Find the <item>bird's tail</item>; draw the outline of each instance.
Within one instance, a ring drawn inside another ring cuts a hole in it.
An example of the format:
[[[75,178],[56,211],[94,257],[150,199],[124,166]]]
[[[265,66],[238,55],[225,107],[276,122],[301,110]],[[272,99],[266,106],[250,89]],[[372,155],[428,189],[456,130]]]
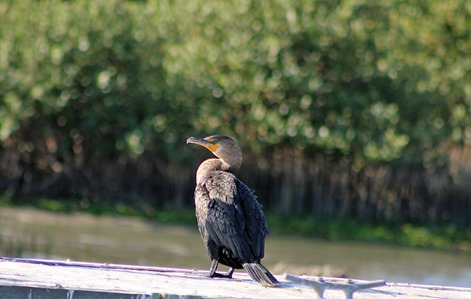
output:
[[[247,263],[243,264],[243,267],[254,280],[264,286],[271,287],[278,285],[279,283],[275,277],[260,263],[256,262],[251,262],[253,263]]]

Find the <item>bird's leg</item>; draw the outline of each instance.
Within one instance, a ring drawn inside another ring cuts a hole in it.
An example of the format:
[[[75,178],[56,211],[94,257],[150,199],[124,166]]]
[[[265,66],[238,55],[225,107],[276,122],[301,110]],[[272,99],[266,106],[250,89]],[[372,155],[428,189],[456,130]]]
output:
[[[214,275],[218,274],[216,272],[218,265],[218,261],[216,259],[212,259],[210,268],[209,275],[207,276],[212,277],[217,277]]]
[[[234,272],[234,268],[233,267],[229,267],[231,268],[227,271],[229,272],[227,272],[223,275],[228,278],[232,278],[233,272]]]
[[[218,266],[218,261],[215,259],[214,258],[211,262],[210,270],[208,276],[212,278],[216,277],[219,278],[232,278],[232,275],[234,271],[234,268],[231,267],[227,273],[223,274],[217,273],[216,270]]]

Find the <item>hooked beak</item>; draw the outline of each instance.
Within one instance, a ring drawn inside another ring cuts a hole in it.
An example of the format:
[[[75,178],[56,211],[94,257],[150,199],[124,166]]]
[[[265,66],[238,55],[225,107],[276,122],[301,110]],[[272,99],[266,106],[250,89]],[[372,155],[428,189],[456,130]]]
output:
[[[187,144],[194,144],[202,146],[214,153],[219,147],[219,145],[217,144],[215,144],[203,138],[202,138],[191,137],[187,139]]]

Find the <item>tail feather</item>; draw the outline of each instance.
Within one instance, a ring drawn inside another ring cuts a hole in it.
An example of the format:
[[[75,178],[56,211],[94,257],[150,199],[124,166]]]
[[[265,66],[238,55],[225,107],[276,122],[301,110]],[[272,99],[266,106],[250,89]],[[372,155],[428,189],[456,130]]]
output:
[[[242,265],[244,266],[243,267],[254,280],[264,286],[272,287],[278,285],[279,283],[277,280],[262,264],[258,263],[246,263]]]

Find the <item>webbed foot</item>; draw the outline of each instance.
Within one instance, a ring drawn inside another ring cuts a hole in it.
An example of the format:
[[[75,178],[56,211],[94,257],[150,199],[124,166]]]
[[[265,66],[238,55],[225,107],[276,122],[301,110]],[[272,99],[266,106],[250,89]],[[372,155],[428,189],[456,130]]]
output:
[[[221,274],[223,273],[219,273],[215,272],[211,274],[211,272],[208,276],[212,278],[226,278],[231,279],[233,274],[234,270],[233,268],[230,268],[228,272]]]
[[[218,261],[215,259],[213,259],[211,263],[210,271],[209,272],[208,277],[215,278],[228,278],[228,279],[232,278],[233,272],[234,272],[234,268],[231,267],[228,271],[229,272],[223,273],[225,274],[217,273],[216,270],[218,265]]]

